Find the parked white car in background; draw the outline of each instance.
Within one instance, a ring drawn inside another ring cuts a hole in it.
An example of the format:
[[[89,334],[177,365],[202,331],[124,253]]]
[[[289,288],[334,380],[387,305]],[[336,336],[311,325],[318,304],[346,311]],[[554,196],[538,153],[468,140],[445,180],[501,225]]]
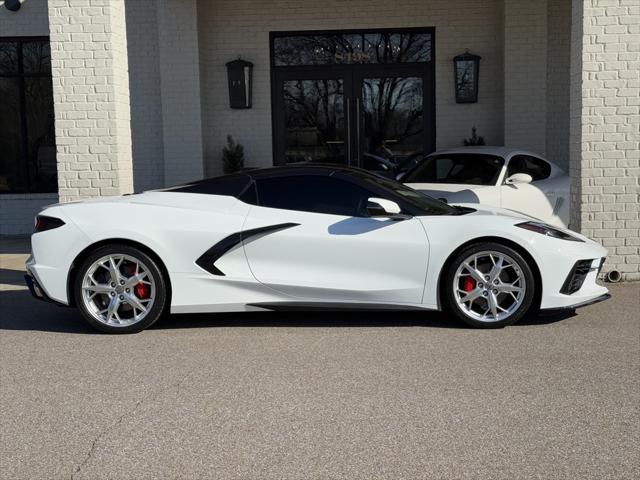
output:
[[[568,175],[555,164],[533,153],[504,147],[465,147],[435,152],[419,160],[411,170],[401,176],[400,180],[412,188],[449,203],[476,203],[509,209],[534,217],[554,226],[569,227],[570,183]]]

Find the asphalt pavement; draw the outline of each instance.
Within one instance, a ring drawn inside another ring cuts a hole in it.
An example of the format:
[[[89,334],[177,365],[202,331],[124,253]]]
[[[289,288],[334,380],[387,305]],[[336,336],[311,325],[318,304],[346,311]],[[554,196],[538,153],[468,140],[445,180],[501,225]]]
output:
[[[98,334],[86,327],[76,311],[33,300],[22,285],[22,267],[26,248],[23,239],[0,241],[0,479],[158,479],[181,478],[258,479],[409,479],[640,478],[640,283],[611,285],[612,300],[578,310],[576,315],[537,318],[500,330],[480,331],[462,327],[443,315],[414,312],[354,313],[257,313],[173,316],[137,335],[113,336]]]

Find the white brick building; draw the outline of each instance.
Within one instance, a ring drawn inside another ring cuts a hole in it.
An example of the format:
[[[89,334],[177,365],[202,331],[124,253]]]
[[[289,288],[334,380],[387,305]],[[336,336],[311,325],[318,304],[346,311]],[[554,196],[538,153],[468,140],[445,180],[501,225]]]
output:
[[[411,32],[428,37],[428,57],[419,59],[412,70],[403,65],[385,75],[414,79],[423,97],[422,123],[427,129],[411,141],[428,150],[459,146],[474,125],[489,144],[526,148],[547,156],[569,172],[572,180],[572,227],[601,242],[611,252],[606,268],[619,270],[628,279],[640,279],[640,0],[424,0],[330,0],[326,2],[271,0],[26,0],[17,12],[0,6],[0,235],[29,232],[33,217],[41,205],[93,196],[112,195],[154,188],[222,172],[221,150],[228,134],[244,145],[248,166],[269,166],[282,152],[283,138],[277,127],[283,99],[278,89],[296,72],[306,79],[300,58],[293,58],[294,69],[274,68],[271,48],[279,32],[336,31],[369,41],[367,36]],[[225,63],[239,56],[254,63],[252,109],[230,109]],[[455,103],[453,58],[467,50],[481,56],[478,103]],[[372,68],[359,73],[349,65],[332,66],[322,73],[328,85],[337,85],[345,101],[357,84],[337,76],[380,75]],[[50,49],[50,64],[32,73],[32,46]],[[49,116],[56,135],[46,133],[47,115],[36,121],[29,116],[34,109],[41,113],[47,100],[54,106]],[[52,102],[44,92],[33,98],[33,85],[52,82]],[[348,121],[348,107],[332,114],[341,116],[336,126]],[[19,60],[19,66],[2,63],[2,54]],[[310,132],[297,128],[295,135],[302,137]],[[15,140],[21,133],[26,139],[20,144]]]

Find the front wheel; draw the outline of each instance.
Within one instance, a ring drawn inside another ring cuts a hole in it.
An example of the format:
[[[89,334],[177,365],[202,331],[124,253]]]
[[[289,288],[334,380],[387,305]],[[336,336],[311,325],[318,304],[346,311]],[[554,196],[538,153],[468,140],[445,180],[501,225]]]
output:
[[[460,252],[450,263],[443,280],[444,297],[446,309],[468,325],[483,328],[498,328],[515,323],[525,315],[531,306],[536,288],[535,281],[531,268],[520,254],[512,248],[498,243],[487,242],[471,245]]]
[[[94,250],[79,266],[74,285],[74,292],[77,305],[84,318],[96,329],[108,333],[135,333],[147,328],[161,316],[165,308],[167,293],[166,282],[155,260],[139,249],[126,245],[107,245]]]

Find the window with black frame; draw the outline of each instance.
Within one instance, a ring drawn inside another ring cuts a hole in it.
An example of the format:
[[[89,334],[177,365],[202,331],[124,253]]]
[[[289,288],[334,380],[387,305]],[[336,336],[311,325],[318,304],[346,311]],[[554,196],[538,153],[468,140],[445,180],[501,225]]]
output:
[[[433,151],[435,142],[434,75],[434,29],[430,27],[413,28],[277,32],[270,32],[271,54],[274,164],[284,164],[306,162],[340,164],[356,166],[393,178],[399,171],[400,165],[412,155]]]
[[[533,181],[543,180],[549,177],[552,169],[548,163],[541,159],[525,155],[517,155],[512,157],[509,163],[507,171],[507,177],[517,173],[522,173],[531,175]]]
[[[0,38],[0,193],[50,193],[57,192],[57,176],[53,97],[49,40],[45,38]]]

